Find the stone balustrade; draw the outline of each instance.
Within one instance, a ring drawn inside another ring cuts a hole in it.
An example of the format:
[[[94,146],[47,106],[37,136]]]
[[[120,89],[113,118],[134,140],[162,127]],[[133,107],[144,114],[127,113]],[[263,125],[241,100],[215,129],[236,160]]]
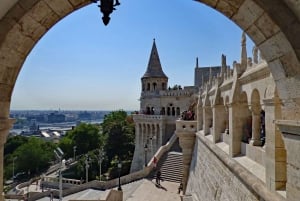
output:
[[[189,176],[189,170],[192,157],[195,140],[195,137],[197,125],[197,121],[189,121],[177,120],[176,123],[176,129],[175,133],[179,138],[179,142],[181,149],[182,147],[183,159],[183,177],[182,181],[183,185],[183,192],[185,195],[187,184],[187,183]]]
[[[141,120],[162,120],[166,119],[166,116],[160,115],[149,115],[139,114],[135,114],[133,115],[133,119],[134,121]]]

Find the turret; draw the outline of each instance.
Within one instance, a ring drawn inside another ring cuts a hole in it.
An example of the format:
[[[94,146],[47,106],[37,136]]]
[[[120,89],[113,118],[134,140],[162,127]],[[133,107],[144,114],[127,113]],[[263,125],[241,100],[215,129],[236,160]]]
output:
[[[156,92],[162,90],[166,90],[168,85],[168,78],[163,71],[161,65],[158,53],[156,46],[155,40],[154,38],[150,56],[147,69],[145,73],[141,79],[142,85],[142,92],[146,92],[147,91],[152,92]]]

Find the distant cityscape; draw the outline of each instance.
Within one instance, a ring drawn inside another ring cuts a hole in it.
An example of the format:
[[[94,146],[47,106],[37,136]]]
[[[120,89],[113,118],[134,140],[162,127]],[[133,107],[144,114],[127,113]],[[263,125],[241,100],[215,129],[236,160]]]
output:
[[[106,114],[110,113],[110,111],[74,111],[70,110],[66,111],[62,110],[53,111],[45,110],[10,110],[10,117],[16,119],[13,127],[10,132],[10,135],[18,135],[33,136],[45,138],[50,140],[58,139],[66,133],[66,131],[71,130],[75,126],[82,122],[94,124],[98,123],[102,123],[103,119]]]

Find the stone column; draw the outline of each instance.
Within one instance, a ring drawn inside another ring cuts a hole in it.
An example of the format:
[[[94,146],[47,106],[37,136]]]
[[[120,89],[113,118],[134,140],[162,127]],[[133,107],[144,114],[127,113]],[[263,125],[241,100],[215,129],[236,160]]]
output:
[[[224,109],[225,109],[225,128],[224,132],[225,134],[229,134],[229,113],[228,109],[229,111],[228,106],[227,103]]]
[[[282,190],[286,188],[286,182],[287,178],[286,169],[286,151],[284,146],[284,142],[280,130],[276,126],[274,120],[281,118],[281,104],[278,98],[273,98],[275,99],[264,100],[265,110],[265,117],[266,137],[266,141],[265,145],[266,149],[266,155],[265,159],[266,169],[266,184],[269,189],[274,191],[278,190]]]
[[[213,106],[213,142],[216,143],[220,141],[221,137],[221,133],[224,132],[225,128],[225,122],[226,124],[225,115],[225,110],[224,105],[217,105]]]
[[[250,143],[251,145],[256,146],[261,146],[260,133],[260,107],[256,105],[254,106],[252,106],[252,137]]]
[[[197,107],[197,131],[202,130],[203,128],[203,110],[202,105],[201,96],[199,96]]]
[[[179,139],[179,144],[182,149],[183,157],[183,180],[182,178],[183,186],[183,194],[185,194],[186,190],[187,183],[189,176],[189,170],[193,152],[195,140],[195,137],[197,121],[185,121],[180,120],[176,121],[176,130],[175,132]]]
[[[0,158],[1,162],[0,169],[0,184],[1,192],[1,197],[0,201],[4,201],[3,181],[3,174],[4,166],[3,168],[4,162],[4,145],[6,142],[7,137],[9,133],[9,130],[12,128],[13,124],[15,121],[14,119],[6,118],[8,119],[3,118],[1,119],[0,120],[0,140],[1,138],[0,145]]]
[[[203,109],[203,115],[204,113],[203,120],[203,127],[204,133],[205,135],[210,134],[210,127],[212,126],[211,123],[212,125],[212,120],[211,107],[209,106],[204,106]]]
[[[159,147],[162,146],[163,139],[163,135],[165,131],[165,126],[162,122],[160,125],[159,123],[159,134],[158,141]]]
[[[232,157],[239,155],[241,152],[241,143],[243,131],[243,127],[245,122],[243,121],[247,116],[247,112],[245,112],[247,109],[247,105],[243,104],[230,104],[228,105],[229,111],[229,155]]]
[[[287,159],[287,177],[286,190],[287,200],[292,201],[299,201],[300,195],[300,181],[299,183],[300,177],[300,159],[299,155],[300,151],[300,125],[299,121],[295,120],[277,120],[276,123],[280,130],[283,135],[283,137],[286,149]]]
[[[140,146],[140,132],[139,127],[140,129],[140,124],[136,123],[138,124],[135,124],[135,143],[139,150]]]
[[[158,135],[158,126],[159,125],[155,124],[154,131],[155,133],[153,134],[157,137],[156,138],[154,142],[155,142],[155,148],[157,152],[158,147],[159,149],[158,140],[159,136]]]

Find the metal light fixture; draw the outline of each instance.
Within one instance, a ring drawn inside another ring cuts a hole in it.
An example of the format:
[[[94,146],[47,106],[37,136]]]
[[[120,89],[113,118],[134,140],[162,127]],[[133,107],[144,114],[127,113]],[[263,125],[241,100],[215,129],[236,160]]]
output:
[[[85,160],[86,174],[86,183],[88,183],[88,170],[90,166],[89,165],[90,159],[89,161],[89,157],[86,153],[86,157],[85,155],[86,159]]]
[[[109,23],[110,19],[109,15],[114,11],[112,10],[116,10],[116,8],[115,7],[120,5],[120,4],[119,0],[90,0],[95,3],[99,1],[100,1],[100,4],[97,6],[101,9],[100,10],[103,14],[102,20],[103,20],[104,25],[107,25]]]
[[[121,172],[122,164],[120,160],[119,159],[118,166],[119,179],[118,190],[118,191],[122,191],[120,178],[121,176]]]
[[[98,158],[99,160],[99,181],[101,181],[101,168],[102,162],[104,158],[104,154],[105,154],[102,147],[101,149],[100,147],[99,152]]]
[[[59,201],[62,201],[62,166],[63,166],[62,162],[64,154],[64,153],[58,146],[54,151],[56,158],[59,159],[60,163],[59,172]]]
[[[73,146],[73,160],[76,161],[76,152],[77,146]]]

